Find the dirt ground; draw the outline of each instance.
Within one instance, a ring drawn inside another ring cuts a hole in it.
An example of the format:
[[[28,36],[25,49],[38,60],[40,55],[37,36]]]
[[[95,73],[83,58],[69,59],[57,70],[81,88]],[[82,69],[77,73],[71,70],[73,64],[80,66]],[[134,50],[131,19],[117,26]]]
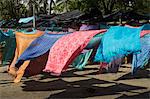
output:
[[[150,77],[149,73],[150,69],[142,70],[138,71],[135,75],[131,75],[131,66],[127,64],[126,65],[122,65],[118,73],[114,73],[98,74],[98,72],[97,65],[88,65],[83,71],[74,69],[75,68],[70,68],[67,72],[63,73],[61,77],[55,77],[45,73],[37,75],[37,76],[27,78],[23,77],[22,81],[20,83],[14,84],[12,81],[12,77],[5,72],[6,71],[6,67],[0,67],[0,99],[53,99],[58,98],[56,99],[62,98],[66,99],[67,98],[71,99],[75,98],[75,99],[79,98],[96,99],[138,99],[136,98],[143,99],[150,99],[150,81],[149,77]]]

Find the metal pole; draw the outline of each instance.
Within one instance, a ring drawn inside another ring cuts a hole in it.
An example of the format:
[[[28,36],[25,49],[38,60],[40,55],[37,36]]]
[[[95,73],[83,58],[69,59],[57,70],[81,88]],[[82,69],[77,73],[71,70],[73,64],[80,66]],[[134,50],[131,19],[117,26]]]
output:
[[[36,24],[35,20],[36,22],[35,17],[35,5],[33,3],[33,18],[34,16],[33,21],[33,27],[35,30],[35,25]]]

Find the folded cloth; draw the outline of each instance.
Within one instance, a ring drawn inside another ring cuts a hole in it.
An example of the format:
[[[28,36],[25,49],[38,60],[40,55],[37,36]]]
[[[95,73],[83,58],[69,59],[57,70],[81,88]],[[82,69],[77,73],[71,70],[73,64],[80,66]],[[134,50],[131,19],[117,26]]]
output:
[[[144,64],[147,64],[150,58],[150,33],[149,35],[145,35],[145,36],[141,38],[141,53],[137,54],[135,54],[133,55],[132,66],[132,73],[134,73],[138,70],[136,69],[142,68],[146,65]]]
[[[18,59],[16,63],[17,65],[19,62],[20,60],[21,62],[27,60],[32,59],[44,54],[45,53],[49,50],[58,39],[67,34],[68,33],[62,34],[53,34],[45,33],[45,34],[39,37],[33,41],[30,45],[23,53]]]
[[[52,73],[60,75],[62,71],[67,69],[69,64],[74,60],[77,55],[79,55],[89,42],[95,35],[106,31],[107,30],[94,30],[92,31],[78,31],[71,34],[69,34],[65,36],[64,36],[57,41],[56,42],[52,47],[50,51],[47,63],[45,68],[44,71],[48,72],[52,72]]]
[[[143,27],[144,26],[137,28],[133,28],[121,26],[113,26],[109,28],[102,38],[101,42],[95,56],[94,61],[98,62],[102,61],[100,62],[106,62],[108,63],[118,58],[120,58],[131,53],[139,53],[141,49],[140,38],[140,33]]]

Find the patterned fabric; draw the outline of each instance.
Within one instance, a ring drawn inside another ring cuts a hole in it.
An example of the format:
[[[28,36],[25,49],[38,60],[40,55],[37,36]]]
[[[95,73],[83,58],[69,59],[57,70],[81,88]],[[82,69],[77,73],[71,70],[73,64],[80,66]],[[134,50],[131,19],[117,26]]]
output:
[[[66,70],[68,66],[75,58],[86,46],[91,39],[97,34],[102,33],[100,32],[104,32],[107,30],[94,30],[92,31],[78,31],[71,34],[69,34],[65,36],[64,36],[57,41],[52,47],[50,51],[47,63],[45,68],[44,71],[49,72],[51,72],[57,75],[57,74],[60,75],[62,71],[62,70]]]
[[[141,53],[137,54],[135,54],[133,55],[132,66],[132,73],[135,73],[136,72],[138,68],[143,68],[145,64],[147,64],[150,59],[150,33],[149,35],[145,35],[145,36],[141,38],[141,45],[142,49],[141,47]]]
[[[22,62],[23,61],[35,58],[47,52],[53,45],[58,39],[65,35],[66,35],[66,33],[64,34],[53,34],[45,33],[45,34],[39,37],[33,41],[30,45],[23,53],[18,59],[16,63],[16,64],[20,61]]]
[[[120,26],[114,26],[107,30],[107,31],[102,38],[102,40],[101,44],[100,44],[96,54],[95,57],[95,61],[98,62],[106,62],[108,63],[118,58],[120,58],[131,53],[139,53],[141,48],[140,43],[140,32],[142,28],[143,27],[137,28],[132,28]]]
[[[82,70],[85,66],[90,58],[93,52],[93,51],[98,45],[99,44],[102,37],[104,33],[100,33],[102,34],[98,34],[92,38],[88,44],[84,49],[79,56],[76,57],[72,64],[72,66],[76,68],[77,69]],[[91,50],[88,50],[86,49],[90,49]],[[84,51],[86,50],[86,52]]]

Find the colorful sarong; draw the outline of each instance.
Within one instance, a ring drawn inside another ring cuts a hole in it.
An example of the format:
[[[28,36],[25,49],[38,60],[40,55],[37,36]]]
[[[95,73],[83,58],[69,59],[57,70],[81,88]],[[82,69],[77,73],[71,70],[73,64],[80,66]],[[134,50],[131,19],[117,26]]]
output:
[[[95,61],[98,62],[106,62],[108,63],[118,58],[120,58],[131,53],[139,53],[141,49],[140,38],[140,33],[142,29],[142,27],[136,28],[132,28],[120,26],[114,26],[107,30],[107,31],[102,38],[101,45],[100,43],[99,47],[95,56]]]
[[[141,38],[141,53],[137,54],[135,54],[133,55],[132,66],[132,73],[134,73],[138,70],[136,69],[142,68],[147,64],[150,59],[150,33],[149,35],[145,35],[145,36]]]
[[[76,56],[80,54],[85,47],[86,47],[89,42],[95,35],[106,31],[107,30],[95,30],[91,31],[81,31],[75,32],[71,34],[69,34],[65,36],[64,36],[57,41],[52,47],[50,51],[47,63],[45,68],[44,71],[49,72],[51,72],[57,75],[57,74],[60,75],[62,71],[62,70],[66,70],[67,69],[69,64],[74,60]]]
[[[47,52],[53,45],[58,39],[65,35],[66,35],[66,33],[64,34],[53,34],[45,33],[45,34],[39,37],[33,41],[30,45],[23,53],[18,59],[16,64],[20,61],[22,62],[23,61],[35,58]]]
[[[10,67],[14,67],[17,60],[21,55],[24,51],[31,43],[33,41],[38,37],[42,35],[43,35],[44,32],[40,31],[38,31],[34,34],[24,34],[20,32],[16,32],[16,49],[14,58],[10,66]]]

